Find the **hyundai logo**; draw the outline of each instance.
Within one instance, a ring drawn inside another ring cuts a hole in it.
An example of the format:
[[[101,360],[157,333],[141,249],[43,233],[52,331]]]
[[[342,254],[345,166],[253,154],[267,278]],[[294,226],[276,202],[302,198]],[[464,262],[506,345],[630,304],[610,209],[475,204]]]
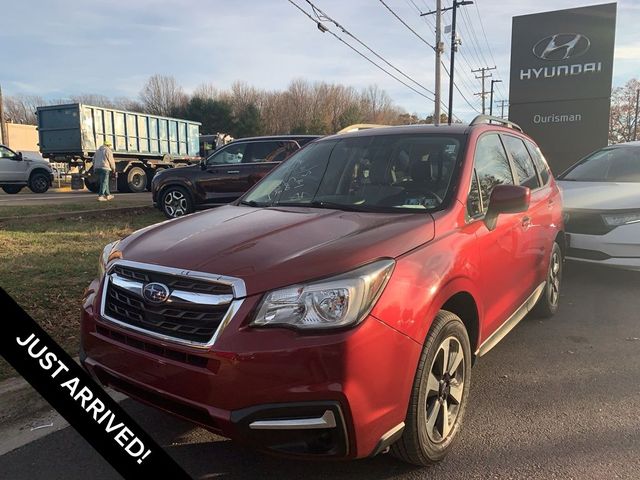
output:
[[[143,291],[143,295],[144,299],[151,303],[155,303],[157,304],[165,302],[169,298],[170,294],[169,288],[166,285],[156,282],[145,284]]]
[[[533,48],[533,52],[536,57],[545,60],[564,60],[580,56],[586,53],[590,47],[590,42],[589,38],[581,34],[569,33],[561,33],[546,37],[536,43]]]

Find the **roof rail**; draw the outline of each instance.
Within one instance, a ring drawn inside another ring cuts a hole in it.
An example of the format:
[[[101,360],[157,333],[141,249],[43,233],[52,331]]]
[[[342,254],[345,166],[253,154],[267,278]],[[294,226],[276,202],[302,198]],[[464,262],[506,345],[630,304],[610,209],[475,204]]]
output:
[[[515,123],[504,119],[503,118],[481,114],[475,117],[470,124],[471,126],[481,124],[486,124],[497,123],[502,124],[507,127],[512,128],[521,132],[523,132],[521,127]]]

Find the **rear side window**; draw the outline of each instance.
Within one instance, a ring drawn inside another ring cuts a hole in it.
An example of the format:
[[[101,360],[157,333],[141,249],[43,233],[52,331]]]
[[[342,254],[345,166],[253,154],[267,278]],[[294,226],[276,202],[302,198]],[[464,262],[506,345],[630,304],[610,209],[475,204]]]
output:
[[[257,163],[259,162],[272,161],[269,159],[285,142],[277,141],[265,141],[263,142],[252,142],[249,146],[249,150],[248,155],[245,155],[243,159],[243,163]]]
[[[549,182],[550,174],[549,168],[546,161],[539,148],[534,143],[529,141],[525,141],[528,150],[531,156],[540,175],[541,180],[543,186]]]
[[[487,211],[490,196],[493,189],[496,185],[507,184],[514,184],[512,171],[503,146],[501,141],[497,134],[487,134],[480,137],[477,144],[474,158],[476,171],[478,179],[483,207],[483,213]]]
[[[532,160],[523,141],[521,139],[508,135],[503,135],[502,137],[506,148],[509,152],[514,163],[515,169],[520,185],[534,189],[538,188],[540,186],[537,174]]]

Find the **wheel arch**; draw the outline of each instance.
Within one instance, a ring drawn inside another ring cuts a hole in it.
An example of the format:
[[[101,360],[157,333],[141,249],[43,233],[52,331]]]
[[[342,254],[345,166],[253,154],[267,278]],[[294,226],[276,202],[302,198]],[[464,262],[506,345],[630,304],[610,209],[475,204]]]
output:
[[[566,256],[566,251],[567,247],[566,236],[565,232],[561,230],[557,234],[555,238],[555,242],[559,244],[560,248],[563,258]]]
[[[480,324],[478,307],[474,298],[468,291],[460,291],[452,296],[442,305],[441,310],[445,310],[455,314],[461,319],[467,331],[471,346],[472,354],[476,351],[479,345],[480,331]]]
[[[51,185],[51,176],[52,172],[51,172],[45,168],[40,166],[37,166],[32,169],[29,174],[29,178],[28,181],[30,182],[32,178],[35,174],[42,173],[42,174],[46,175],[50,185]]]

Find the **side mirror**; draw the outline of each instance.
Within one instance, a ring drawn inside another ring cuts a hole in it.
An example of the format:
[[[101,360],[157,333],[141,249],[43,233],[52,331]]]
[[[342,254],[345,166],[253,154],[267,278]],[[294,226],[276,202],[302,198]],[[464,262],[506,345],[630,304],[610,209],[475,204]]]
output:
[[[23,161],[23,156],[22,152],[18,152],[16,155],[16,159],[19,161]]]
[[[496,185],[490,196],[488,209],[484,219],[485,224],[489,230],[495,229],[497,222],[498,214],[504,214],[524,212],[528,209],[530,201],[530,189],[527,187],[512,185]]]
[[[206,170],[206,158],[205,160],[204,158],[200,160],[200,166],[201,170]]]

